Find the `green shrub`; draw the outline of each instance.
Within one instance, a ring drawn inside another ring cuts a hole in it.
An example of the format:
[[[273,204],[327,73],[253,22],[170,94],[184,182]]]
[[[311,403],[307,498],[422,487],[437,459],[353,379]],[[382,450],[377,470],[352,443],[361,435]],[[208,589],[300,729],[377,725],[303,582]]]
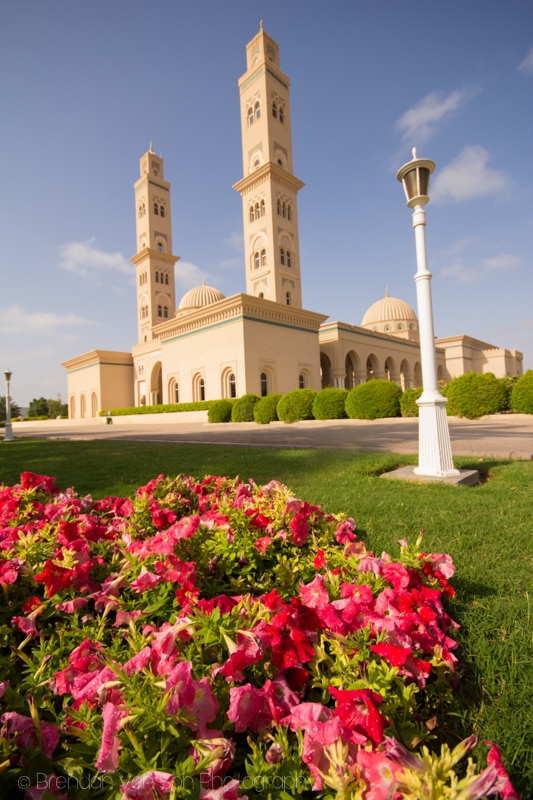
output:
[[[246,394],[234,402],[232,407],[231,420],[233,422],[250,422],[254,421],[254,408],[261,398],[254,394]]]
[[[513,411],[520,413],[533,414],[533,370],[529,370],[519,378],[514,387],[511,394],[511,407]]]
[[[508,399],[507,390],[503,383],[491,373],[481,374],[471,372],[453,379],[444,389],[443,394],[448,399],[447,414],[453,416],[475,419],[485,415],[494,414],[506,410]]]
[[[313,419],[313,404],[317,393],[314,390],[305,388],[292,391],[282,396],[278,404],[277,409],[278,416],[280,420],[287,423],[291,423],[302,420]]]
[[[356,387],[350,391],[346,401],[346,412],[348,417],[356,419],[371,419],[401,416],[400,399],[402,392],[401,388],[395,383],[386,380],[376,379],[367,382]]]
[[[208,410],[208,422],[213,423],[225,423],[231,421],[233,403],[226,399],[221,399],[221,400],[213,402]]]
[[[176,412],[184,412],[200,410],[208,410],[214,401],[200,401],[196,402],[172,404],[160,404],[149,406],[129,407],[110,409],[110,416],[150,414]],[[107,416],[109,410],[105,409],[99,412],[99,416]]]
[[[421,395],[423,391],[422,386],[417,388],[410,388],[405,390],[400,397],[400,401],[401,417],[419,417],[419,408],[416,401]]]
[[[313,407],[312,411],[315,419],[319,420],[338,419],[342,419],[346,418],[345,404],[349,392],[347,389],[330,387],[324,389],[317,393],[313,403]]]
[[[282,396],[281,394],[273,393],[267,395],[259,400],[254,407],[253,414],[255,422],[259,424],[267,424],[278,419],[277,406]]]

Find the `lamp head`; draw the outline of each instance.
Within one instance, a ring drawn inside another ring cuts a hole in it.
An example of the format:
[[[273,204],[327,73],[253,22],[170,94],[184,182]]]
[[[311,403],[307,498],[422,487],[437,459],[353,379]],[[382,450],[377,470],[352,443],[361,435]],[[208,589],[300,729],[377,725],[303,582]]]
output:
[[[9,370],[5,370],[4,373],[6,381],[9,382],[11,378],[12,374],[13,373]]]
[[[430,176],[435,169],[435,162],[428,159],[421,159],[417,158],[416,147],[412,151],[413,156],[412,160],[401,167],[397,174],[397,179],[402,182],[407,200],[408,207],[413,208],[417,206],[425,206],[429,201],[429,182]]]

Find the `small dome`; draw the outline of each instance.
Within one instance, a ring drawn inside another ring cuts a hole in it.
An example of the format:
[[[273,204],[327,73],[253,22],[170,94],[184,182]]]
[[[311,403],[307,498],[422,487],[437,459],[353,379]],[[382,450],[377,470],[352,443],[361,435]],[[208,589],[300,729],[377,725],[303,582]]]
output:
[[[370,327],[387,322],[400,322],[413,321],[418,322],[417,317],[413,309],[405,302],[400,299],[389,297],[387,289],[386,297],[373,304],[366,312],[361,323],[362,327]]]
[[[202,285],[189,290],[181,299],[178,310],[197,308],[213,304],[225,298],[225,296],[218,290],[212,287],[207,286],[204,280]]]

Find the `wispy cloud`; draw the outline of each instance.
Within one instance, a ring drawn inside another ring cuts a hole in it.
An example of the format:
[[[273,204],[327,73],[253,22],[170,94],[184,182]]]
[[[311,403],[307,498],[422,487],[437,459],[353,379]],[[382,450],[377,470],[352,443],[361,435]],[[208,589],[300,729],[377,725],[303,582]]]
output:
[[[488,151],[480,146],[466,146],[456,158],[445,167],[439,171],[434,180],[431,196],[434,201],[450,200],[455,201],[464,201],[493,194],[503,190],[508,183],[508,179],[503,171],[494,169],[488,166],[490,155]]]
[[[202,284],[203,280],[207,278],[207,274],[194,264],[190,262],[180,260],[177,263],[175,269],[175,279],[176,289],[185,292]]]
[[[448,95],[444,92],[433,92],[429,94],[408,110],[396,121],[396,126],[403,134],[403,140],[416,144],[425,141],[432,135],[438,126],[446,121],[481,91],[477,87],[466,87],[452,91]]]
[[[65,328],[82,325],[95,325],[93,321],[77,316],[71,312],[64,314],[57,314],[53,312],[27,312],[15,305],[7,309],[0,309],[0,332],[7,334],[44,333],[54,331],[60,328]]]
[[[100,282],[104,274],[111,272],[118,272],[133,277],[134,269],[130,262],[120,252],[110,253],[100,250],[94,246],[94,238],[84,242],[77,241],[66,243],[60,247],[61,260],[59,266],[65,270],[96,281]]]
[[[532,46],[525,57],[520,63],[518,69],[522,72],[526,74],[533,74],[533,46]]]
[[[244,237],[242,232],[237,231],[234,232],[228,237],[224,239],[224,244],[242,253],[244,246]]]
[[[521,267],[522,263],[521,259],[510,254],[503,253],[495,257],[483,259],[479,266],[466,265],[462,259],[458,258],[454,260],[451,264],[441,270],[441,276],[455,278],[460,284],[469,284],[479,282],[486,279],[490,276],[495,274],[517,269]]]

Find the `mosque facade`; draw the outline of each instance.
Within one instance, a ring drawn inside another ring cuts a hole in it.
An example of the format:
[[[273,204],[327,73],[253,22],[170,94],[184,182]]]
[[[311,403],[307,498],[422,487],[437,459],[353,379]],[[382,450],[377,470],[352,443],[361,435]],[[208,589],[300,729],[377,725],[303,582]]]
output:
[[[247,69],[239,81],[243,164],[243,177],[234,187],[242,196],[246,292],[228,297],[204,284],[185,293],[176,309],[175,270],[180,257],[173,255],[171,220],[171,186],[164,178],[164,160],[150,148],[140,159],[140,175],[134,186],[136,209],[136,254],[132,259],[136,272],[138,340],[130,352],[94,350],[64,362],[68,377],[69,417],[74,418],[96,417],[103,409],[230,398],[252,393],[262,396],[307,387],[317,390],[327,386],[351,388],[374,377],[396,381],[403,389],[422,385],[418,319],[410,305],[387,294],[368,309],[360,326],[328,320],[328,316],[303,309],[298,226],[297,195],[304,184],[293,173],[289,79],[280,69],[278,44],[261,29],[246,47]],[[522,354],[463,335],[436,340],[438,379],[445,381],[469,371],[492,372],[499,377],[522,374]]]

